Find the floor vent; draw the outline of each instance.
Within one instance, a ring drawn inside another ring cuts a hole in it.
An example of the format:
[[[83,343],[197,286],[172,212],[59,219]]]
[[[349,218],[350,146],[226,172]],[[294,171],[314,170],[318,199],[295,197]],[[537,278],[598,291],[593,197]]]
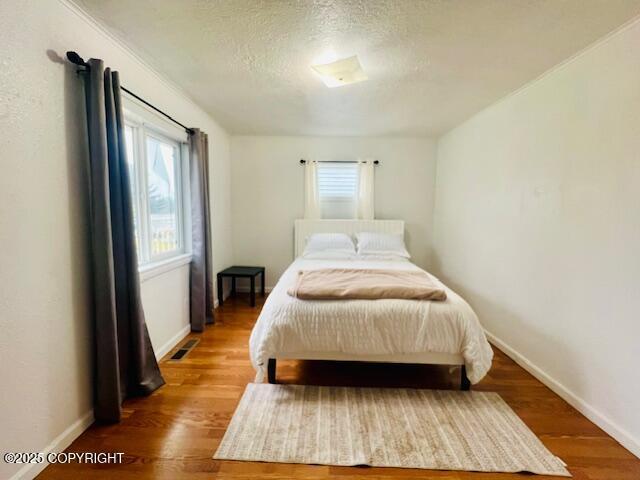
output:
[[[180,360],[195,347],[198,343],[200,339],[190,339],[183,344],[171,357],[170,360],[174,360],[176,361]]]
[[[182,349],[186,349],[188,350],[192,348],[197,344],[199,340],[197,339],[190,339],[180,348]]]

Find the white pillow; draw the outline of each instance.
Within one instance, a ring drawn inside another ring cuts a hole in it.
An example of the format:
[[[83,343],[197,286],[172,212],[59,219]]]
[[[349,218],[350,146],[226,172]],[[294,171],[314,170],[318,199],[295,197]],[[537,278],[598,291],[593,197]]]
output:
[[[357,242],[357,255],[393,255],[405,258],[410,258],[410,255],[406,249],[402,235],[381,233],[361,232],[356,234]]]
[[[343,251],[331,250],[322,250],[303,254],[303,258],[308,259],[331,260],[354,260],[359,258],[355,253],[351,252],[348,253]]]
[[[308,258],[322,258],[317,256],[319,254],[331,256],[340,255],[356,255],[355,246],[350,236],[343,233],[317,233],[309,236],[302,256]]]
[[[351,259],[365,261],[385,261],[404,262],[408,262],[409,258],[404,256],[400,256],[395,254],[390,253],[388,254],[361,254],[354,257],[350,257]]]

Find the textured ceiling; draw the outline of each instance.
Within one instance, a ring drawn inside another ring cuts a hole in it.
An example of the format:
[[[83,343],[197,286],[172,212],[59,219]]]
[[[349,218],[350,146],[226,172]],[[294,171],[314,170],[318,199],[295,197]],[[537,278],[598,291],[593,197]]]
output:
[[[640,0],[238,0],[75,0],[81,6],[153,66],[176,83],[233,134],[352,135],[439,135],[488,105],[531,80],[640,13]],[[319,61],[332,59],[330,53],[341,58],[357,54],[369,81],[328,90],[309,66]]]

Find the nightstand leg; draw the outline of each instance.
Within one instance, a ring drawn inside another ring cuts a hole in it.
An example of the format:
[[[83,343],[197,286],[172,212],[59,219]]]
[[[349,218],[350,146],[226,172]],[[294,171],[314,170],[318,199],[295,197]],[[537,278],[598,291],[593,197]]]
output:
[[[223,303],[223,279],[222,277],[219,273],[217,276],[217,289],[219,306],[222,307]]]
[[[261,273],[261,296],[264,297],[265,295],[265,270],[263,269]]]
[[[255,281],[255,276],[250,277],[250,297],[251,307],[255,307],[256,302]]]

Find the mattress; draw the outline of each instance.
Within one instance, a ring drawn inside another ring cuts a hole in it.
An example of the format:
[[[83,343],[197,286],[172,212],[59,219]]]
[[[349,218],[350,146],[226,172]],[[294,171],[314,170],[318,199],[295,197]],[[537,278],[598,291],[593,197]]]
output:
[[[447,300],[440,301],[388,299],[368,300],[301,300],[288,295],[287,291],[294,283],[299,270],[338,268],[391,269],[414,271],[421,268],[405,260],[314,260],[298,258],[285,271],[267,299],[252,332],[250,339],[250,357],[255,370],[257,382],[264,381],[268,359],[279,357],[282,352],[303,352],[309,358],[328,352],[338,352],[353,356],[412,355],[428,352],[462,355],[470,382],[477,383],[485,376],[491,365],[493,353],[476,314],[462,298],[446,286]]]

